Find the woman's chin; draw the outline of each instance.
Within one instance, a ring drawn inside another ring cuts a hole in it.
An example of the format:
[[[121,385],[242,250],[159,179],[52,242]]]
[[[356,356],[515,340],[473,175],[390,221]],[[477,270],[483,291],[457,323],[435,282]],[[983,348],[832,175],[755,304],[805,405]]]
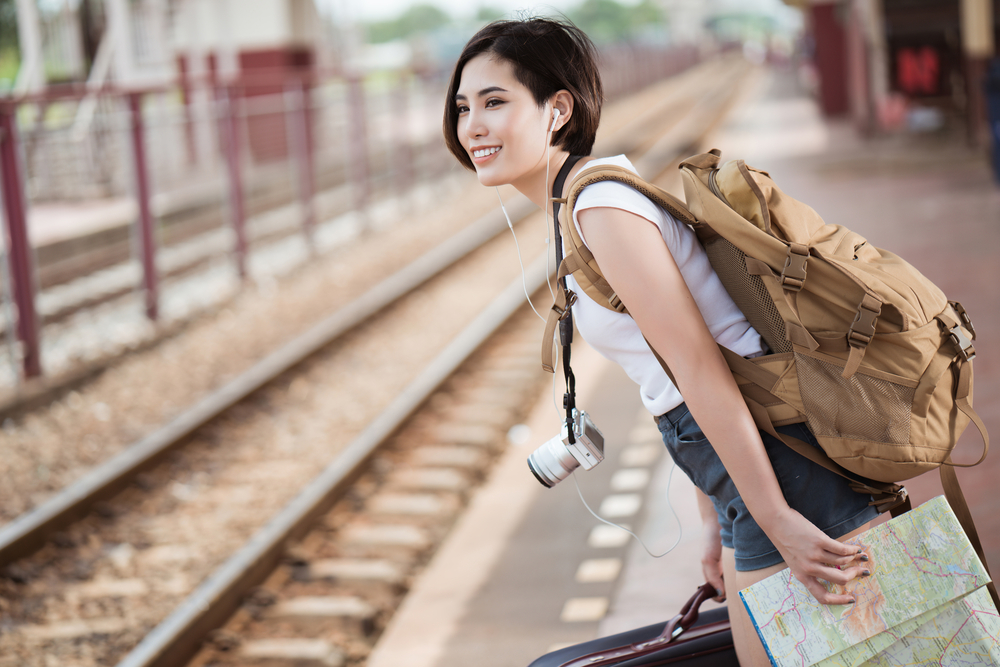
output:
[[[481,185],[488,187],[493,187],[506,184],[509,182],[488,168],[483,170],[477,170],[477,177]]]

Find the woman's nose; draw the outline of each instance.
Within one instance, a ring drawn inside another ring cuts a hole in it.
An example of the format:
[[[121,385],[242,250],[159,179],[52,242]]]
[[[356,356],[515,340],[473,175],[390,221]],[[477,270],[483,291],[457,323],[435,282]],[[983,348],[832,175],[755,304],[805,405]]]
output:
[[[473,138],[483,137],[486,133],[486,128],[479,120],[479,115],[470,110],[466,118],[466,122],[465,131],[468,137]]]

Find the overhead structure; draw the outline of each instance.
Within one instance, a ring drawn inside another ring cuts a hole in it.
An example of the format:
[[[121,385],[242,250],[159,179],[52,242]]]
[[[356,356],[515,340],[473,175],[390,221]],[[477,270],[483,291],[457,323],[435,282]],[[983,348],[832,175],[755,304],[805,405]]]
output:
[[[985,113],[982,86],[987,64],[995,55],[1000,29],[997,0],[785,0],[786,4],[798,6],[805,12],[809,33],[814,46],[813,58],[819,78],[819,98],[821,107],[826,115],[850,115],[862,131],[886,129],[906,122],[908,108],[918,106],[935,110],[943,115],[953,114],[965,120],[971,144],[984,145],[986,140]]]
[[[200,115],[198,109],[208,103],[200,98],[209,86],[228,86],[239,80],[239,89],[228,92],[234,102],[240,98],[250,99],[284,94],[290,86],[304,89],[303,95],[308,95],[309,82],[317,65],[317,54],[323,41],[323,23],[312,0],[254,0],[253,11],[247,11],[243,0],[182,0],[176,7],[173,49],[190,118]],[[284,131],[284,120],[277,115],[248,118],[250,150],[256,160],[280,159],[287,156],[290,149]],[[189,140],[191,151],[206,150],[207,143],[192,136]]]

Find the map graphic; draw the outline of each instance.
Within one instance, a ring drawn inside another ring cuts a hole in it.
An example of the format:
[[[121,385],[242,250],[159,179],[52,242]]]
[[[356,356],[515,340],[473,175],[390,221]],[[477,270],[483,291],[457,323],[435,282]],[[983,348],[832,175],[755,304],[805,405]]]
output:
[[[740,592],[741,597],[776,667],[915,667],[923,665],[972,667],[1000,665],[1000,618],[985,587],[990,579],[944,497],[938,497],[849,541],[860,546],[869,557],[870,577],[856,579],[845,587],[835,587],[855,595],[855,605],[822,606],[786,569]]]

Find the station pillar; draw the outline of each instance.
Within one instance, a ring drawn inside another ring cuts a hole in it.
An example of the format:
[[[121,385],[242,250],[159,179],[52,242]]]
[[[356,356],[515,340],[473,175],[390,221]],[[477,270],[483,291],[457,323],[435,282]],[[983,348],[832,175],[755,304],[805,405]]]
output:
[[[971,145],[978,146],[988,145],[988,134],[983,87],[989,61],[995,54],[993,6],[991,0],[961,0],[961,36],[967,94],[967,117],[968,139]]]
[[[809,5],[809,21],[811,25],[815,48],[814,58],[819,80],[819,98],[821,110],[829,117],[848,113],[850,109],[848,84],[847,43],[846,19],[850,8],[847,2],[837,0],[830,2],[817,2]]]

